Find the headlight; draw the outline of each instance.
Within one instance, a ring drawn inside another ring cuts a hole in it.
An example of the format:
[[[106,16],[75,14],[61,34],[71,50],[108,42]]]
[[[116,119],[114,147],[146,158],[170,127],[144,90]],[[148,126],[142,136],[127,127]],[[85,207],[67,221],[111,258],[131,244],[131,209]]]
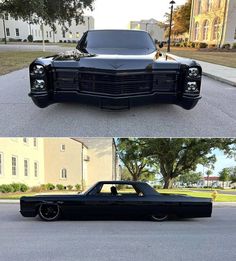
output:
[[[188,82],[187,84],[186,91],[189,92],[194,92],[198,91],[198,87],[197,82]]]
[[[198,68],[189,68],[188,72],[188,76],[192,78],[195,78],[199,76],[200,72]]]
[[[45,70],[43,66],[41,65],[35,65],[32,70],[32,73],[38,75],[43,75],[45,72]]]
[[[43,80],[35,80],[33,84],[33,88],[37,90],[43,90],[45,87],[45,81]]]

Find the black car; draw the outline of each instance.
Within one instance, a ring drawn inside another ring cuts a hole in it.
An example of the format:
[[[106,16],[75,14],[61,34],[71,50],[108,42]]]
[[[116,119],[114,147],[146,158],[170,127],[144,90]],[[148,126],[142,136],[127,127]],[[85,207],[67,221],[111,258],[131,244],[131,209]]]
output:
[[[209,198],[199,198],[180,195],[163,194],[159,193],[146,183],[141,182],[119,181],[106,181],[99,182],[83,194],[71,195],[51,195],[28,197],[22,197],[20,201],[20,212],[25,217],[34,217],[38,215],[45,221],[54,221],[60,218],[65,219],[151,219],[154,221],[163,221],[173,216],[183,218],[206,217],[211,217],[212,211],[212,200]]]
[[[76,50],[58,54],[50,57],[36,59],[30,66],[30,77],[31,91],[29,95],[38,107],[43,108],[51,104],[58,102],[78,101],[89,102],[95,101],[101,108],[120,109],[130,107],[131,102],[140,101],[145,103],[149,101],[171,103],[179,105],[188,110],[193,108],[201,98],[200,94],[201,86],[202,70],[199,64],[192,60],[180,58],[169,54],[165,55],[160,53],[159,49],[149,34],[145,31],[131,30],[92,30],[86,32],[78,43]]]

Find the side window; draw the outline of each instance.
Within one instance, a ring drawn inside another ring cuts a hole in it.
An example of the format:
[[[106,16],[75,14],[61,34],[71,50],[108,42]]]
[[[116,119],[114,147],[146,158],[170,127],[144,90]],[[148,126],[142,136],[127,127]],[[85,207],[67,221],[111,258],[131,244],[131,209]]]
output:
[[[104,184],[101,189],[99,193],[98,193],[99,195],[110,196],[110,195],[115,196],[143,196],[143,194],[141,191],[137,191],[132,185],[114,184],[110,183],[112,184]]]

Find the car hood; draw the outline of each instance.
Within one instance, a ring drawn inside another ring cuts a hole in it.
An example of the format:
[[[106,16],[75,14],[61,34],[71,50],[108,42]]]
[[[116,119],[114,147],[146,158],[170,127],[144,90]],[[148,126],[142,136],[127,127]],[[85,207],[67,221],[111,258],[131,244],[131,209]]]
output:
[[[114,70],[118,71],[133,70],[147,70],[153,71],[151,70],[159,69],[178,70],[180,67],[180,63],[173,59],[167,60],[163,57],[158,58],[160,59],[155,59],[155,53],[150,54],[138,55],[130,55],[108,54],[103,54],[93,55],[86,57],[82,57],[78,59],[64,59],[55,57],[52,62],[52,66],[56,68],[74,68],[89,69]]]

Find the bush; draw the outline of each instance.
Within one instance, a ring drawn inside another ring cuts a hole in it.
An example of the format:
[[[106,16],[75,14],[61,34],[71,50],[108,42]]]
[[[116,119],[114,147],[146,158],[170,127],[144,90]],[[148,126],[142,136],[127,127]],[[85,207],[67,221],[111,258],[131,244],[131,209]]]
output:
[[[12,185],[8,185],[4,184],[0,186],[0,192],[3,193],[9,193],[14,192],[14,187],[13,189]]]
[[[44,41],[40,40],[36,40],[32,42],[36,43],[42,43]],[[49,43],[49,40],[45,40],[45,43]]]
[[[17,183],[15,183],[11,184],[11,185],[13,189],[13,192],[19,192],[21,187],[21,184]]]
[[[29,42],[33,42],[33,35],[28,35],[27,39],[28,39]]]
[[[201,42],[198,44],[198,48],[201,48],[199,49],[203,48],[207,48],[208,46],[208,44],[203,42]]]
[[[216,45],[215,44],[211,44],[207,47],[210,49],[212,49],[216,48]]]
[[[42,192],[42,186],[35,186],[31,188],[31,191],[37,193]]]
[[[47,184],[46,185],[46,190],[49,190],[47,191],[51,190],[50,191],[56,189],[55,188],[55,186],[53,184],[49,183]]]
[[[64,190],[64,185],[60,184],[58,184],[57,183],[56,188],[61,191]]]
[[[175,47],[180,47],[180,43],[175,43]]]
[[[23,42],[27,42],[27,39],[24,39]]]
[[[154,187],[153,185],[154,189],[162,189],[164,187],[161,185],[154,185]]]
[[[80,184],[76,184],[75,187],[77,191],[80,191],[81,189],[81,185]]]
[[[40,186],[41,190],[42,191],[46,191],[47,189],[47,185],[45,184],[43,184]]]
[[[63,41],[61,40],[59,40],[59,43],[63,43]]]
[[[236,49],[236,43],[233,43],[232,48],[232,49]]]
[[[231,45],[229,44],[224,44],[222,47],[222,49],[230,49]]]
[[[68,185],[67,188],[70,192],[73,188],[73,186],[72,185]]]
[[[26,185],[25,184],[21,184],[20,189],[21,192],[25,192],[29,190],[29,187]]]

